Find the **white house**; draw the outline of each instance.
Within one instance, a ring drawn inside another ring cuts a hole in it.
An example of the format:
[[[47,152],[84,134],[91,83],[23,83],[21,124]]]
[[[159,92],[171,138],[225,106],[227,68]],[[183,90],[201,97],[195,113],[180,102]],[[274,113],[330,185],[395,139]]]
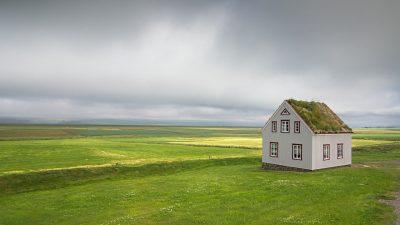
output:
[[[332,167],[351,165],[352,161],[352,131],[326,104],[318,102],[310,102],[291,99],[284,101],[269,119],[262,129],[263,145],[263,153],[262,160],[264,169],[299,170],[314,170]]]

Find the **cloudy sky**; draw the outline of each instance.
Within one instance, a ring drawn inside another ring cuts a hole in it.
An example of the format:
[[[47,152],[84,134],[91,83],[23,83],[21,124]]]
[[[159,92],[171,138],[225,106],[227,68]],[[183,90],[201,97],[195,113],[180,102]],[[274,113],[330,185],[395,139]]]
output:
[[[262,126],[268,117],[283,100],[289,98],[324,101],[351,126],[400,126],[400,1],[352,0],[327,1],[321,0],[281,1],[148,1],[81,0],[77,1],[37,0],[0,0],[0,117],[11,118],[31,118],[47,121],[57,121],[95,119],[112,119],[158,121],[173,121],[179,124],[213,124]]]

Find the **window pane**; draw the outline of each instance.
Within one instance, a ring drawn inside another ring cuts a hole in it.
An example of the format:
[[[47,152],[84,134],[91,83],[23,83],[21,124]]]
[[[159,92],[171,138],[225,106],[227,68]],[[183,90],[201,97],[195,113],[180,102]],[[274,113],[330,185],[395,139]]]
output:
[[[299,159],[303,158],[301,156],[301,145],[293,144],[292,147],[292,155],[293,159]]]
[[[281,122],[281,131],[284,132],[289,132],[289,121],[284,120],[282,121]]]
[[[338,144],[337,146],[338,152],[337,157],[339,158],[343,158],[343,144]]]

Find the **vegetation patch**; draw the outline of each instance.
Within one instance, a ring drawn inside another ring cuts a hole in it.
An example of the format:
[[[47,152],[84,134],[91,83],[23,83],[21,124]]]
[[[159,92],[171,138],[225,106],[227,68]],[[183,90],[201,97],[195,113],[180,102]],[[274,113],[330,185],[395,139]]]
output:
[[[287,101],[295,110],[302,118],[313,131],[315,133],[347,133],[352,132],[352,129],[343,122],[325,103],[318,102],[312,101],[311,102],[291,99],[287,100]]]

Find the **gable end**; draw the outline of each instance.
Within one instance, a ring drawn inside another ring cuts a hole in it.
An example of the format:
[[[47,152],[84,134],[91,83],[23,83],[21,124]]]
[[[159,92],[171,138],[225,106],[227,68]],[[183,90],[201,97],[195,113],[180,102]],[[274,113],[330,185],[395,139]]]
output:
[[[312,134],[314,133],[310,127],[308,125],[296,111],[285,99],[279,106],[271,116],[265,124],[262,129],[263,132],[266,131],[266,127],[273,121],[278,121],[276,117],[283,114],[280,114],[286,110],[289,114],[288,115],[294,114],[291,116],[295,116],[299,119],[297,120],[290,120],[292,124],[293,121],[301,121],[302,126]],[[277,125],[277,129],[281,130],[281,125]],[[272,129],[271,129],[267,132],[270,132],[274,133],[276,132],[272,132]],[[290,127],[292,127],[291,124]],[[280,118],[279,121],[281,120]]]

